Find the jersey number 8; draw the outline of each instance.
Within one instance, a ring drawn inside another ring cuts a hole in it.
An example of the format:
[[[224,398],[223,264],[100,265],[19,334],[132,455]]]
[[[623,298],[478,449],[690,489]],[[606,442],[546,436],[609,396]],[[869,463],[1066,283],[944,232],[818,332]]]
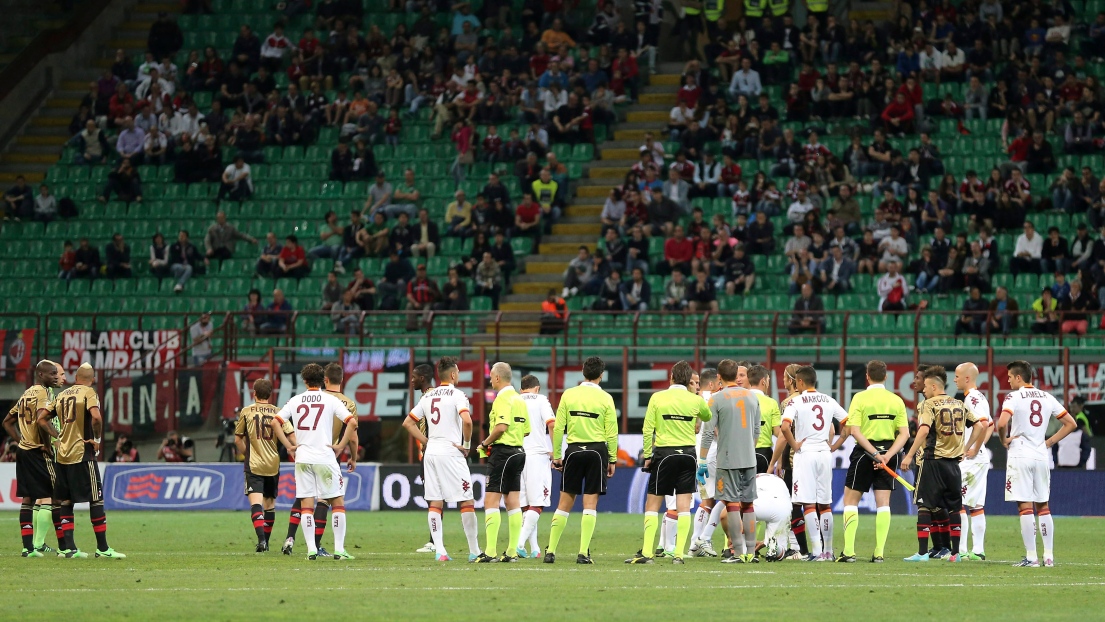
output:
[[[1042,405],[1040,401],[1036,400],[1032,400],[1030,403],[1030,410],[1029,423],[1034,427],[1040,427],[1043,423]]]

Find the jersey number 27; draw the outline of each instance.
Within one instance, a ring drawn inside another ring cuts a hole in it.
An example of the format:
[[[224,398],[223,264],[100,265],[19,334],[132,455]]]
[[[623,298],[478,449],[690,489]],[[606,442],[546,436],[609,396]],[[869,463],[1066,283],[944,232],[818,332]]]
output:
[[[312,431],[316,429],[320,419],[326,407],[321,404],[302,404],[297,408],[297,412],[300,416],[297,428],[298,430]],[[314,421],[310,427],[303,425],[309,416],[311,411],[315,411],[315,417]]]

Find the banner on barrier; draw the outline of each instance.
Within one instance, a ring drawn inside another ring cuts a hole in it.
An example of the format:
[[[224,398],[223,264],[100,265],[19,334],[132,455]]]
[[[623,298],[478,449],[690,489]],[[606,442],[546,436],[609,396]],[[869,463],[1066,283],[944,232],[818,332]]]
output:
[[[131,463],[127,464],[108,464],[103,477],[105,504],[106,509],[168,510],[241,510],[250,508],[245,492],[245,479],[242,465],[229,463],[180,464],[172,465]],[[346,482],[345,505],[350,510],[376,510],[378,464],[360,464],[354,473],[345,473]],[[277,503],[277,508],[289,508],[295,502],[294,464],[284,462],[281,466]]]
[[[36,331],[32,328],[22,330],[0,330],[0,378],[13,380],[21,384],[26,384],[29,378],[29,372],[31,364],[31,345],[34,341]]]
[[[62,364],[67,370],[73,369],[86,362],[99,370],[116,369],[161,369],[174,367],[181,348],[181,331],[175,330],[108,330],[100,331],[66,330],[63,334]]]
[[[16,467],[14,463],[0,463],[0,511],[5,510],[18,510],[21,505],[22,499],[17,493]],[[78,509],[87,509],[88,503],[81,503],[74,505]],[[105,463],[97,463],[102,475],[104,470]]]

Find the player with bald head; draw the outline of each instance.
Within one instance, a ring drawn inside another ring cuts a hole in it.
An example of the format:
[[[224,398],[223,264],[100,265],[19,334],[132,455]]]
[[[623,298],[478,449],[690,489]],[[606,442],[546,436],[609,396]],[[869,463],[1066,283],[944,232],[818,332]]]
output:
[[[51,361],[43,360],[36,364],[34,374],[35,384],[26,390],[4,418],[3,426],[9,438],[18,439],[16,451],[16,471],[17,493],[22,499],[19,515],[20,528],[23,542],[22,557],[43,557],[47,551],[44,542],[52,518],[56,528],[56,533],[60,533],[60,517],[52,506],[54,476],[53,461],[50,445],[50,437],[58,435],[56,430],[52,433],[44,433],[37,423],[40,414],[51,414],[54,409],[54,401],[50,390],[59,386],[58,366]]]
[[[102,485],[96,460],[102,444],[103,420],[98,396],[92,386],[95,380],[95,372],[90,364],[84,363],[75,372],[75,384],[57,395],[54,412],[40,412],[38,422],[42,429],[53,435],[54,429],[49,420],[53,416],[61,422],[61,432],[56,445],[56,477],[54,487],[54,498],[60,507],[64,541],[58,556],[74,558],[87,556],[75,546],[73,530],[73,504],[89,502],[89,515],[97,542],[96,557],[121,559],[127,557],[108,546],[106,514],[104,509]]]
[[[983,393],[977,388],[978,368],[974,363],[967,362],[955,367],[955,386],[964,394],[963,403],[980,421],[975,425],[985,425],[986,429],[977,446],[965,448],[964,460],[960,464],[963,482],[962,543],[963,559],[976,560],[985,560],[985,543],[986,520],[984,508],[987,490],[987,479],[992,453],[986,448],[986,444],[993,432],[993,419],[988,401]]]

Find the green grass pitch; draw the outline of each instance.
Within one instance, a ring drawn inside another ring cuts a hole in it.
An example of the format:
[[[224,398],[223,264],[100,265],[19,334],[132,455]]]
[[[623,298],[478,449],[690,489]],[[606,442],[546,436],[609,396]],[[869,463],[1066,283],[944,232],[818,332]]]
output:
[[[641,516],[600,513],[592,548],[596,566],[575,565],[580,512],[573,513],[555,566],[528,559],[511,565],[476,566],[460,561],[437,563],[431,555],[412,552],[428,539],[424,513],[350,512],[347,550],[358,558],[349,562],[307,561],[301,534],[294,555],[286,558],[278,550],[262,555],[253,552],[253,532],[247,512],[109,512],[110,544],[129,556],[127,560],[22,559],[15,512],[0,513],[0,528],[9,538],[0,559],[0,576],[5,577],[2,620],[153,619],[254,620],[356,615],[358,619],[601,620],[681,618],[702,614],[780,619],[929,619],[988,620],[997,619],[1099,619],[1105,606],[1105,538],[1099,518],[1056,518],[1056,568],[1011,568],[1023,554],[1017,517],[988,517],[987,562],[909,564],[899,560],[916,550],[912,517],[895,516],[884,565],[866,564],[873,542],[873,516],[862,515],[857,551],[862,561],[854,565],[795,562],[725,565],[714,559],[688,559],[686,565],[625,566],[622,560],[640,548]],[[445,512],[445,541],[456,559],[467,558],[458,512]],[[86,552],[95,549],[87,514],[77,513],[77,542]],[[280,511],[272,538],[277,550],[285,537],[287,513]],[[541,519],[540,542],[547,543],[550,511]],[[842,520],[837,516],[836,551],[842,547]],[[323,544],[332,549],[329,529]],[[504,519],[499,543],[508,532]]]

